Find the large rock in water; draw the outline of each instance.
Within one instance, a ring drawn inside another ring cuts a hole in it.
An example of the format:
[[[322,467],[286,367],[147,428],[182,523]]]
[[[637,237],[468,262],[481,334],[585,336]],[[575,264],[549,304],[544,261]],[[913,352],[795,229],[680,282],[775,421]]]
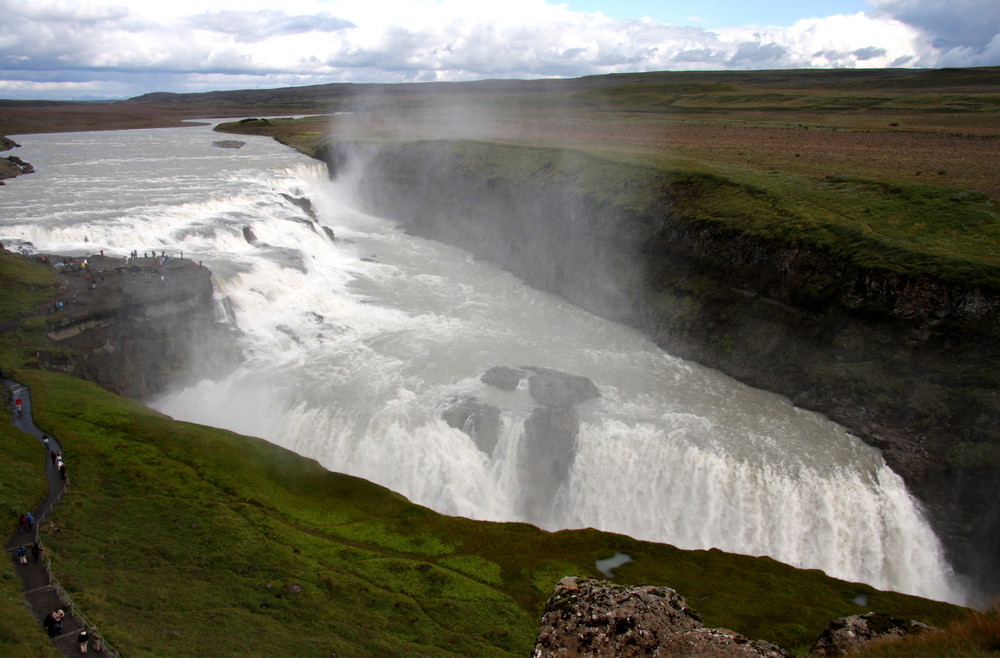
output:
[[[729,630],[704,628],[699,614],[688,607],[683,597],[671,588],[647,586],[621,587],[604,581],[566,576],[557,584],[547,604],[531,658],[555,658],[585,656],[595,658],[633,658],[649,656],[750,657],[791,658],[791,654],[776,646],[762,641],[753,641]]]
[[[568,407],[536,407],[524,425],[524,435],[517,457],[520,485],[519,513],[529,522],[544,526],[549,522],[553,512],[558,507],[557,494],[568,478],[577,450],[577,438],[579,431],[579,423],[575,411]]]
[[[550,369],[531,366],[514,367],[496,366],[485,372],[481,377],[482,382],[505,391],[514,391],[525,381],[532,400],[538,404],[524,424],[524,436],[519,448],[517,459],[519,479],[519,512],[523,519],[544,526],[551,518],[553,512],[558,505],[557,498],[560,489],[567,480],[577,451],[577,436],[579,432],[579,422],[574,406],[600,396],[596,385],[588,378]]]
[[[529,366],[515,368],[504,366],[495,366],[482,375],[481,380],[485,383],[507,391],[514,391],[522,380],[527,379],[529,392],[535,402],[544,406],[572,406],[601,396],[594,382],[586,377],[574,375],[551,369]]]
[[[499,408],[481,402],[469,396],[454,400],[442,413],[442,417],[450,426],[463,431],[473,439],[479,449],[487,454],[491,454],[498,443],[501,424]]]

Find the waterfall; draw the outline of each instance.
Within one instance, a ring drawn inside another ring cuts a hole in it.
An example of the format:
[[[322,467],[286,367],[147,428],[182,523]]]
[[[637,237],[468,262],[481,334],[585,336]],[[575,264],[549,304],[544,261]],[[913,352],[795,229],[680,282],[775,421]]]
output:
[[[201,261],[211,269],[218,302],[239,330],[243,362],[236,370],[198,381],[183,381],[150,404],[171,416],[258,436],[317,460],[329,469],[370,479],[443,513],[497,521],[528,520],[548,529],[591,527],[691,549],[715,547],[738,553],[767,555],[800,567],[822,569],[831,576],[942,600],[963,601],[939,543],[900,478],[885,465],[879,453],[822,416],[796,408],[786,399],[745,386],[719,373],[673,357],[633,330],[601,319],[449,246],[407,235],[391,222],[356,211],[346,191],[327,180],[324,168],[265,139],[251,139],[241,151],[201,148],[215,137],[208,129],[41,136],[21,139],[23,152],[45,176],[21,177],[6,188],[8,214],[0,222],[0,238],[32,243],[35,249],[71,254],[100,249],[117,256],[149,247]],[[564,457],[564,468],[542,479],[523,462],[532,441],[524,426],[538,405],[522,387],[508,392],[482,382],[481,375],[493,366],[548,368],[592,379],[600,395],[573,408],[578,430]],[[445,411],[458,400],[474,400],[497,411],[496,443],[484,448],[466,431],[445,421]],[[303,211],[302,199],[311,200],[318,222]],[[245,226],[257,237],[248,243]]]

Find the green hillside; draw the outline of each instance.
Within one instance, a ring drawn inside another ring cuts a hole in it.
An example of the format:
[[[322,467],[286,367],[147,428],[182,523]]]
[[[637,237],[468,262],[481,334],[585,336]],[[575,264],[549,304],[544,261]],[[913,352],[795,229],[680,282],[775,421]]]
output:
[[[15,378],[31,387],[37,425],[62,439],[71,474],[70,493],[42,531],[56,577],[109,641],[127,656],[265,655],[280,647],[283,655],[308,656],[525,656],[530,650],[544,603],[554,584],[564,575],[600,576],[594,561],[622,550],[635,560],[617,571],[617,582],[665,585],[679,590],[712,626],[717,624],[803,652],[832,618],[874,609],[939,625],[967,614],[961,608],[831,579],[816,570],[799,570],[770,560],[709,551],[689,551],[592,530],[545,532],[525,524],[480,522],[440,515],[370,482],[325,471],[318,464],[263,441],[171,419],[77,379],[33,369],[19,342],[38,338],[14,329],[0,339],[5,368],[15,368]],[[11,484],[0,489],[12,519],[26,497],[42,497],[29,475],[42,476],[38,455],[20,445],[9,429],[0,435]],[[21,648],[36,645],[43,631],[18,620],[16,597],[7,583],[3,601],[13,620],[0,627],[0,643]],[[45,289],[10,273],[34,271],[26,258],[0,253],[8,283],[19,294],[45,296]],[[863,593],[870,601],[864,609],[852,601]]]

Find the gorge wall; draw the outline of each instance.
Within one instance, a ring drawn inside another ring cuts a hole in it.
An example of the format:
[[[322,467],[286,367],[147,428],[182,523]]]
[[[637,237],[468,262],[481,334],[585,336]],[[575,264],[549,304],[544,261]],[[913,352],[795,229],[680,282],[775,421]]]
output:
[[[229,330],[217,321],[210,271],[188,260],[149,257],[128,260],[97,256],[88,259],[88,268],[76,262],[56,267],[66,285],[64,292],[52,299],[57,308],[44,310],[55,317],[47,324],[47,333],[55,347],[38,355],[43,366],[91,381],[114,393],[141,400],[163,391],[167,384],[185,375],[191,376],[237,362]],[[51,262],[61,262],[61,257],[48,257]]]
[[[1000,491],[1000,291],[950,284],[930,277],[862,267],[823,248],[745,233],[718,222],[681,219],[675,209],[686,195],[698,194],[698,176],[674,176],[650,166],[600,163],[588,155],[474,142],[414,142],[393,144],[333,143],[319,149],[332,175],[354,185],[363,209],[399,222],[411,233],[456,245],[594,313],[638,328],[671,353],[720,370],[750,385],[788,396],[798,406],[822,412],[883,452],[886,459],[924,505],[956,568],[990,593],[1000,591],[1000,514],[995,506]]]

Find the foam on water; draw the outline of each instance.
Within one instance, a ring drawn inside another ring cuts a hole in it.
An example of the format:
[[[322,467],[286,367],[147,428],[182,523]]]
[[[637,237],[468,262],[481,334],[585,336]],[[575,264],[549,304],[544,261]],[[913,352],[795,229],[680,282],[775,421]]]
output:
[[[951,601],[962,600],[938,542],[898,476],[887,468],[878,453],[819,415],[794,408],[788,401],[666,354],[636,332],[592,316],[454,248],[406,235],[391,223],[356,211],[346,191],[328,182],[322,167],[267,140],[250,138],[240,151],[212,149],[213,132],[196,129],[19,137],[26,158],[40,173],[15,179],[6,187],[0,238],[30,241],[40,250],[62,253],[153,251],[179,254],[210,266],[218,299],[226,302],[240,331],[244,362],[232,373],[177,388],[151,403],[169,415],[261,437],[318,460],[328,468],[368,478],[447,514],[511,521],[537,488],[519,469],[524,423],[534,405],[526,391],[501,392],[478,381],[482,372],[495,365],[542,366],[592,378],[602,397],[581,405],[577,454],[542,524],[549,529],[590,526],[689,548],[717,547],[734,552],[760,554],[850,580]],[[500,441],[488,455],[467,435],[443,422],[441,413],[453,400],[472,395],[501,409]],[[311,198],[321,223],[333,228],[339,239],[332,241],[283,195]],[[243,238],[244,226],[258,237],[253,245]]]

